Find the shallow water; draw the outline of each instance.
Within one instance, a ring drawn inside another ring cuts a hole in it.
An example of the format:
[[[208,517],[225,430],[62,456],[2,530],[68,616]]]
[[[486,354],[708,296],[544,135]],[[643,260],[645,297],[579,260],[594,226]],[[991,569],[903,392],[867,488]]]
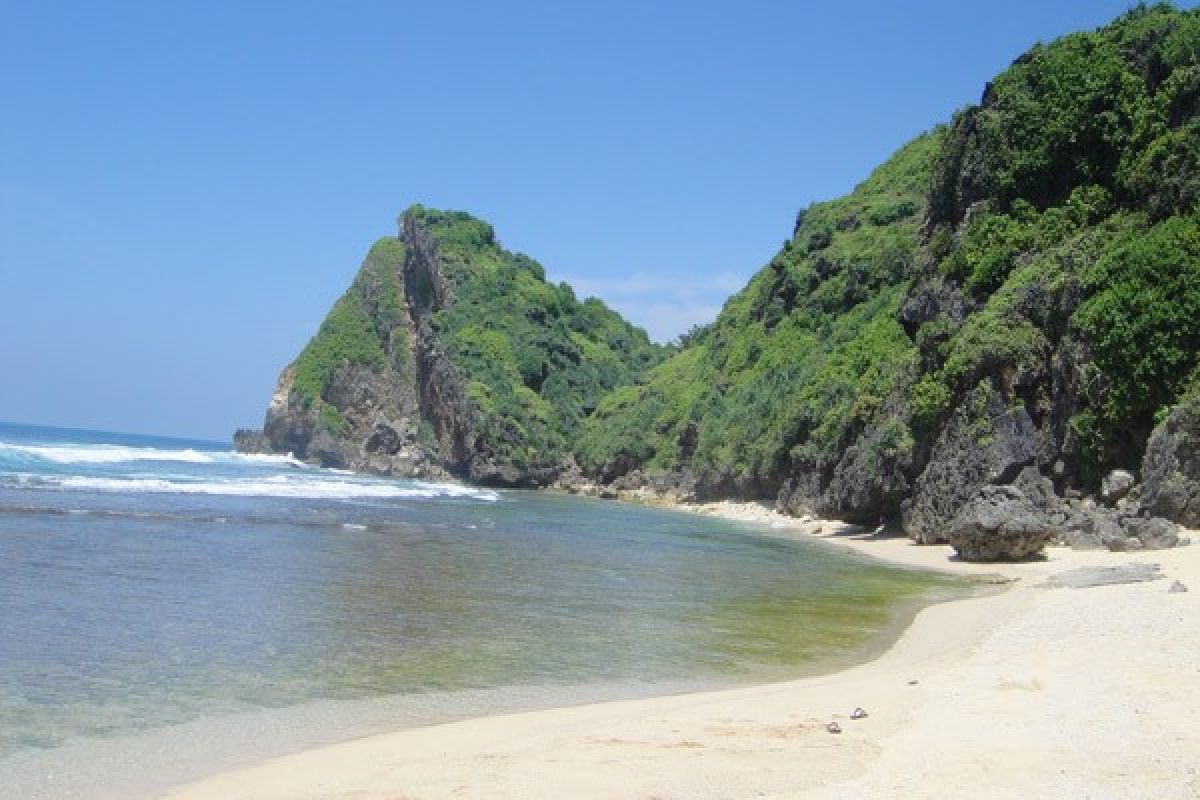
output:
[[[774,679],[861,651],[907,603],[952,586],[945,578],[886,567],[815,544],[772,537],[751,526],[675,512],[526,492],[502,492],[373,478],[308,467],[286,458],[236,456],[221,444],[0,425],[0,770],[10,777],[0,796],[130,796],[213,767],[377,730],[486,713]]]

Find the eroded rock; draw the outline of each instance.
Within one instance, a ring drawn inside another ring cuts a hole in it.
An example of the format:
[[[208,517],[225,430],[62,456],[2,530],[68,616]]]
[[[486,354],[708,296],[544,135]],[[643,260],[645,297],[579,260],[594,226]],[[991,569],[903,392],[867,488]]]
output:
[[[1134,485],[1135,481],[1134,475],[1126,470],[1117,469],[1109,472],[1102,481],[1101,497],[1107,504],[1112,505],[1127,495]]]
[[[1145,518],[1137,517],[1121,518],[1121,526],[1129,538],[1134,539],[1145,549],[1163,549],[1175,547],[1179,542],[1179,527],[1168,520],[1158,517]]]
[[[255,454],[272,452],[270,441],[261,430],[245,429],[239,429],[234,433],[233,440],[234,448],[237,452]]]
[[[1190,528],[1200,527],[1200,392],[1173,408],[1162,423],[1155,428],[1148,442],[1142,465],[1142,482],[1139,501],[1141,509],[1150,515],[1164,517]]]
[[[1055,532],[1044,512],[1036,507],[1019,488],[1010,485],[1000,486],[984,486],[962,507],[947,529],[947,539],[962,559],[969,561],[1002,561],[1027,559],[1041,553]]]
[[[918,543],[937,543],[946,541],[949,524],[966,504],[976,497],[982,486],[1012,483],[1024,468],[1033,464],[1037,455],[1037,432],[1025,408],[1010,408],[996,390],[981,387],[972,391],[939,436],[933,447],[929,463],[915,482],[912,498],[906,502],[903,512],[903,526],[906,533]]]

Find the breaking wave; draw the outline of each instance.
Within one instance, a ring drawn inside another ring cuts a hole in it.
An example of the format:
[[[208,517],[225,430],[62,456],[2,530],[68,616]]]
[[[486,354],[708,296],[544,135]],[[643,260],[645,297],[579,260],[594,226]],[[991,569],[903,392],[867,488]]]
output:
[[[132,493],[171,493],[255,497],[279,497],[319,499],[416,498],[463,498],[489,502],[499,500],[495,491],[450,484],[422,483],[390,483],[382,481],[335,480],[312,477],[284,475],[250,479],[194,480],[176,480],[161,478],[117,478],[86,476],[44,476],[24,473],[16,476],[22,488],[62,489],[69,490]]]
[[[31,445],[0,442],[0,459],[9,460],[35,459],[60,465],[79,464],[114,464],[134,462],[169,462],[199,464],[227,464],[303,466],[303,463],[289,455],[259,454],[243,454],[219,451],[208,451],[192,448],[166,449],[109,444],[41,444]]]

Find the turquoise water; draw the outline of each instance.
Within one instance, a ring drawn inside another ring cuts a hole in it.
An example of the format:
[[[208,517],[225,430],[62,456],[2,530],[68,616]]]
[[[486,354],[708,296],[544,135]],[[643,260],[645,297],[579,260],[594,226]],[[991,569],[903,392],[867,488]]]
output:
[[[497,711],[768,680],[862,651],[905,603],[947,586],[943,578],[888,568],[814,544],[772,537],[749,526],[688,514],[559,496],[379,479],[306,466],[284,457],[239,456],[217,443],[0,424],[0,773],[25,777],[0,789],[0,796],[68,796],[68,786],[45,779],[58,764],[106,763],[104,774],[72,789],[80,796],[127,796],[227,762],[377,730]],[[186,750],[155,772],[149,753]]]

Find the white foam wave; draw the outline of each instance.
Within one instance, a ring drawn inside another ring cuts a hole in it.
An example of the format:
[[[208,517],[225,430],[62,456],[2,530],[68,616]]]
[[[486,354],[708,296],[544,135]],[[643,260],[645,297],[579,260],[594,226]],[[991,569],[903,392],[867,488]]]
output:
[[[414,498],[460,497],[489,502],[499,500],[494,491],[447,484],[396,484],[379,481],[354,481],[286,476],[273,476],[263,479],[195,481],[179,481],[156,478],[116,478],[70,476],[66,477],[40,477],[35,482],[42,487],[92,491],[170,493],[239,496],[281,497],[315,499]]]
[[[306,464],[289,454],[247,454],[217,451],[203,451],[192,448],[168,449],[107,444],[49,444],[27,445],[0,442],[0,457],[7,453],[32,457],[60,464],[113,464],[142,461],[161,462],[178,462],[198,464],[241,464],[246,465],[302,467]]]
[[[91,445],[21,445],[0,443],[0,453],[5,451],[32,456],[43,460],[61,464],[107,464],[138,461],[166,461],[196,463],[213,463],[218,453],[208,453],[190,448],[170,450],[101,444]]]
[[[228,453],[223,455],[231,461],[244,463],[266,465],[306,466],[306,464],[290,454],[264,454]],[[353,474],[348,471],[338,471],[346,474]]]

